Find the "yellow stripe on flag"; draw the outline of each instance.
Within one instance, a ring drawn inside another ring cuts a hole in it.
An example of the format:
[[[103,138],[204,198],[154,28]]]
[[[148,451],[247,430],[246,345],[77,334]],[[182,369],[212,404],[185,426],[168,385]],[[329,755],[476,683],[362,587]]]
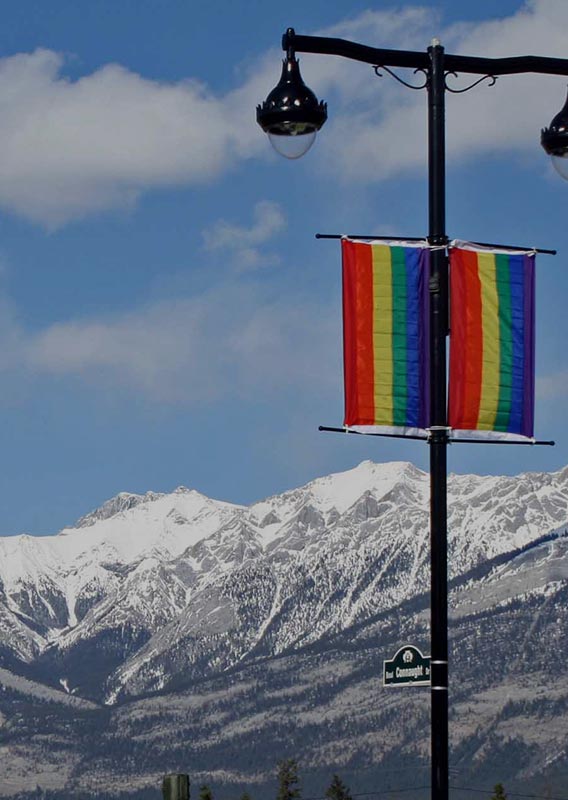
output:
[[[375,392],[375,425],[393,425],[393,364],[392,341],[393,324],[392,275],[391,248],[384,246],[372,246],[373,262],[373,296],[374,302],[373,329]]]
[[[500,376],[500,338],[498,293],[497,289],[495,255],[486,253],[478,253],[478,272],[481,284],[483,353],[482,366],[481,395],[477,428],[483,430],[494,430],[499,400]]]

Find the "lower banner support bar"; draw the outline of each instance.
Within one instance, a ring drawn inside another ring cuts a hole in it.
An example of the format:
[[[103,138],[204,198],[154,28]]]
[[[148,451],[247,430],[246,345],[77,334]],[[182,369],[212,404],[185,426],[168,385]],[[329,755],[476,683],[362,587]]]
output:
[[[530,440],[524,441],[493,439],[489,438],[485,439],[477,438],[452,438],[451,435],[448,439],[448,444],[480,444],[503,445],[540,446],[555,446],[555,441],[551,440]],[[332,427],[319,425],[318,431],[333,432],[345,434],[368,436],[426,441],[430,438],[427,434],[423,435],[396,434],[390,433],[369,433],[353,430],[343,427]]]
[[[375,436],[387,438],[408,439],[427,441],[429,437],[426,434],[422,436],[420,435],[393,434],[389,433],[366,433],[345,428],[323,426],[319,425],[318,431],[330,432],[334,432],[354,435]]]

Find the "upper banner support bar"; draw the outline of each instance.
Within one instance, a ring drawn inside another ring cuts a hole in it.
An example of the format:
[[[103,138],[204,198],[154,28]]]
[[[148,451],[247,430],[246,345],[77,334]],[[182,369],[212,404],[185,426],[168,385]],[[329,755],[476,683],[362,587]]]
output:
[[[425,237],[386,236],[363,235],[345,234],[347,235],[337,234],[327,234],[315,233],[315,239],[343,239],[345,235],[348,239],[361,240],[394,241],[419,242],[426,241]],[[543,249],[531,247],[522,247],[490,243],[474,242],[467,242],[475,246],[523,252],[532,251],[538,254],[557,255],[557,251],[552,249]]]

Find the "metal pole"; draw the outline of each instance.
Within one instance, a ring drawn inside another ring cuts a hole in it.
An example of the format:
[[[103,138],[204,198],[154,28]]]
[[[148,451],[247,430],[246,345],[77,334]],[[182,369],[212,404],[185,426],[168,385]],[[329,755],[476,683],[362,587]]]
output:
[[[445,88],[444,49],[435,39],[428,51],[430,59],[428,90],[429,244],[440,248],[431,251],[430,305],[430,416],[431,422],[430,459],[431,590],[431,748],[432,800],[448,800],[448,667],[447,600],[447,444],[448,440],[446,402],[446,339],[448,331],[448,266],[446,249],[447,239],[445,225]]]
[[[164,775],[162,787],[163,800],[189,800],[190,794],[190,784],[189,775],[178,773]]]
[[[432,800],[448,800],[448,687],[447,574],[447,449],[448,439],[446,401],[446,339],[448,332],[448,265],[446,249],[447,239],[445,222],[445,72],[456,72],[492,76],[526,73],[568,75],[568,59],[529,56],[495,59],[446,54],[436,39],[426,53],[421,52],[373,48],[343,39],[297,35],[290,27],[284,35],[282,45],[284,50],[335,55],[380,67],[402,67],[425,71],[428,75],[429,209],[429,244],[440,249],[431,251],[430,310],[430,449],[431,599]]]

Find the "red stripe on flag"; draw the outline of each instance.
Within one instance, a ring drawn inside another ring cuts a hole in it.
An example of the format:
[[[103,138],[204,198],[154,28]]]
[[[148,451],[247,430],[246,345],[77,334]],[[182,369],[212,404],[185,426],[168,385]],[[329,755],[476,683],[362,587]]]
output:
[[[373,277],[372,250],[370,245],[342,240],[343,280],[344,367],[345,397],[345,425],[375,425],[374,388],[373,312]]]
[[[459,257],[459,252],[450,251],[450,326],[451,330],[450,343],[450,354],[449,373],[450,377],[448,393],[448,424],[454,428],[460,428],[463,415],[464,403],[466,331],[465,316],[463,309],[465,301],[465,276]]]
[[[483,339],[481,285],[479,277],[477,255],[474,251],[453,251],[451,258],[451,293],[452,345],[450,362],[452,403],[449,416],[449,424],[456,429],[476,429],[478,421],[482,381]]]

